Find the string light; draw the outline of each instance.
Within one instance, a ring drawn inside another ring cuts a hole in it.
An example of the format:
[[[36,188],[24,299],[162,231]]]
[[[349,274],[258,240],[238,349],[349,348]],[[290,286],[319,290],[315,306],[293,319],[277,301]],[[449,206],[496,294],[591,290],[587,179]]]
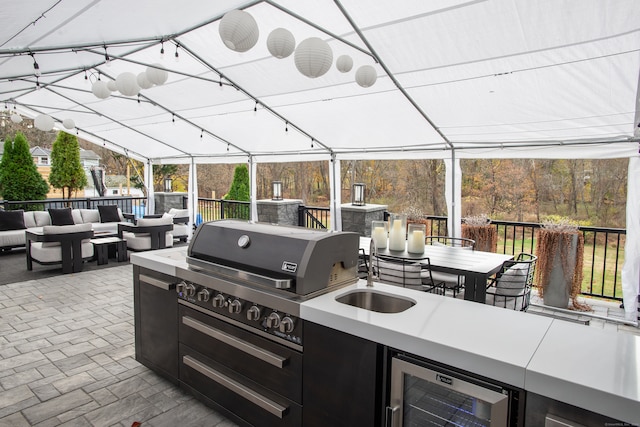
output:
[[[202,140],[203,136],[203,132],[204,132],[202,128],[201,131],[200,137]]]
[[[226,150],[228,153],[229,151],[230,144],[228,142]]]
[[[86,69],[84,71],[84,77],[85,81],[88,80],[88,75]]]
[[[110,57],[108,54],[107,50],[107,46],[105,45],[104,45],[104,49],[105,53],[104,55],[107,65],[110,65],[111,58]]]
[[[314,146],[314,138],[311,138],[311,148],[315,147]]]
[[[175,123],[175,116],[172,112],[172,122]]]
[[[161,59],[164,59],[164,52],[165,54],[164,45],[164,41],[161,41],[161,46],[160,55]]]
[[[40,77],[36,76],[36,90],[39,90],[41,88],[40,85],[39,78]]]
[[[178,48],[180,47],[179,43],[176,43],[176,48],[174,56],[174,59],[177,63],[179,60],[179,55]]]
[[[30,53],[30,57],[31,55],[34,62],[33,63],[34,73],[36,77],[42,76],[41,75],[41,73],[39,65],[36,60],[35,58],[35,54],[34,53]]]
[[[254,107],[254,113],[257,113],[258,101],[256,101]]]
[[[285,132],[288,132],[288,121],[286,121],[285,124]]]

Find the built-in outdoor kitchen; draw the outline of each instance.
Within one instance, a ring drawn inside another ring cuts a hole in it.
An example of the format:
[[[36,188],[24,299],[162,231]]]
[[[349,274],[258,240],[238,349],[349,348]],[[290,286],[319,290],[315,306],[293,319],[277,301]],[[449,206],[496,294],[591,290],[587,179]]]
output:
[[[629,425],[640,423],[640,347],[636,336],[608,333],[557,319],[399,287],[357,279],[360,235],[349,232],[332,232],[236,220],[221,220],[200,225],[188,246],[131,255],[133,270],[136,359],[241,425],[270,426],[360,426],[445,425],[527,426]],[[588,369],[580,363],[587,353],[591,361]]]

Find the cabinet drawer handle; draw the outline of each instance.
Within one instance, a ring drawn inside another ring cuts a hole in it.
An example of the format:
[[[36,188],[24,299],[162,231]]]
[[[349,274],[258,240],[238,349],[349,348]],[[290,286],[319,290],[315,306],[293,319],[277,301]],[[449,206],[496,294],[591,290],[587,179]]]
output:
[[[231,335],[227,333],[214,328],[202,322],[188,316],[183,316],[182,321],[185,325],[201,332],[208,336],[231,346],[250,355],[281,369],[284,366],[288,359],[247,342]]]
[[[223,374],[215,370],[192,357],[185,355],[183,358],[183,363],[201,373],[212,380],[231,391],[243,397],[249,401],[281,419],[284,413],[288,408],[277,403],[269,399]]]
[[[143,282],[147,284],[152,285],[164,290],[169,290],[173,288],[175,288],[175,283],[172,283],[168,282],[158,279],[152,277],[144,274],[139,274],[139,278],[140,282]]]

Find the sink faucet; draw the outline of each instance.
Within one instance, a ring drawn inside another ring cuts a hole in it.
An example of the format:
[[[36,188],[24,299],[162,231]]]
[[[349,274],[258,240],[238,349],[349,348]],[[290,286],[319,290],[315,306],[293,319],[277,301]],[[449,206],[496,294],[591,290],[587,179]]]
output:
[[[369,252],[369,262],[367,278],[367,282],[366,286],[369,287],[373,287],[373,280],[374,276],[373,271],[373,259],[374,255],[377,255],[377,248],[375,244],[375,242],[373,238],[371,238]]]

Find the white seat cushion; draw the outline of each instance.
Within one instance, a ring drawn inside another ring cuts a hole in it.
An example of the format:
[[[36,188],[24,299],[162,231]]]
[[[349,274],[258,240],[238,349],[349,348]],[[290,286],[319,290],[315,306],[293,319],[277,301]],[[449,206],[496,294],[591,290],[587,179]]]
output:
[[[60,245],[54,246],[44,246],[44,244],[50,242],[33,242],[31,246],[31,257],[36,260],[43,263],[52,262],[62,262],[62,254]],[[90,240],[83,240],[81,246],[82,258],[89,258],[93,256],[94,252],[93,244],[88,241]]]
[[[151,248],[151,236],[147,233],[134,233],[123,231],[123,239],[125,239],[127,243],[127,248],[132,250],[137,251],[147,250]],[[173,247],[173,234],[168,231],[165,235],[165,247]]]

